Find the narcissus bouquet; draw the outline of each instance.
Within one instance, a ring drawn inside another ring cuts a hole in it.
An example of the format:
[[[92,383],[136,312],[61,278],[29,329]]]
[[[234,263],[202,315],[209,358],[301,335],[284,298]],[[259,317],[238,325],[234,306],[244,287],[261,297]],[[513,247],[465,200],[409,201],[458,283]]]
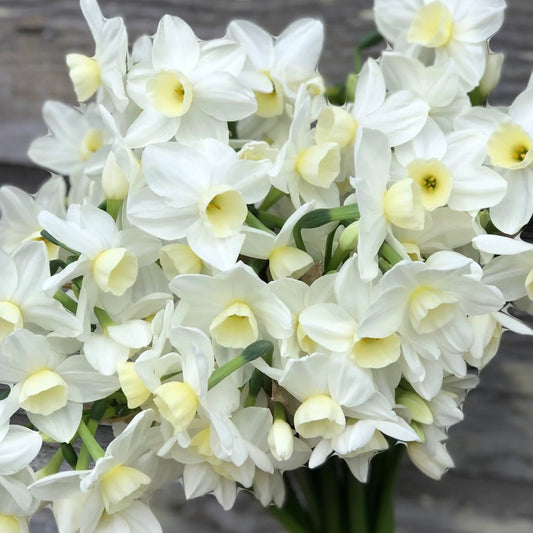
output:
[[[223,37],[202,42],[179,16],[164,15],[153,35],[140,37],[130,48],[122,18],[104,18],[95,0],[81,0],[81,7],[95,41],[94,56],[71,53],[66,59],[79,107],[48,101],[43,110],[49,133],[30,144],[29,157],[54,173],[33,196],[11,185],[0,188],[0,384],[0,531],[10,533],[28,532],[28,519],[39,507],[51,506],[60,533],[155,533],[162,529],[146,503],[155,489],[176,480],[183,485],[187,499],[212,493],[225,509],[231,508],[239,491],[250,491],[294,533],[389,533],[393,531],[393,481],[402,450],[426,475],[437,479],[454,464],[445,447],[448,428],[461,420],[465,393],[476,386],[478,371],[492,359],[505,330],[533,334],[510,310],[529,310],[533,296],[533,247],[518,236],[533,213],[533,87],[525,90],[508,108],[485,103],[498,78],[503,57],[490,51],[487,41],[502,24],[505,0],[375,0],[376,33],[357,44],[353,71],[344,83],[329,88],[316,69],[323,42],[323,26],[319,20],[300,19],[275,38],[250,21],[231,21]],[[360,50],[383,39],[390,44],[378,60],[361,61]],[[54,454],[36,473],[31,467],[45,441]],[[112,425],[114,438],[104,450],[98,427]],[[22,412],[30,423],[26,428],[11,422]]]

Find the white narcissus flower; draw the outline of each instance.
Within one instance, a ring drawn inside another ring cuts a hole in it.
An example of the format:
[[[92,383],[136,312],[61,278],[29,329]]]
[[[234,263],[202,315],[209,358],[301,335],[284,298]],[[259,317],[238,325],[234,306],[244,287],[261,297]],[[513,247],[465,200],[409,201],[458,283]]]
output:
[[[116,17],[109,19],[104,18],[101,12],[96,0],[80,0],[80,6],[83,14],[88,24],[95,43],[95,55],[91,57],[76,53],[71,53],[66,56],[66,61],[69,68],[69,75],[72,81],[79,102],[85,102],[97,92],[99,101],[112,105],[119,111],[124,111],[129,102],[124,86],[128,55],[128,40],[125,26],[122,18]]]
[[[249,257],[269,260],[269,270],[273,280],[283,279],[289,277],[299,278],[313,265],[314,259],[306,252],[297,248],[294,244],[293,229],[298,220],[313,208],[313,203],[302,205],[286,221],[277,235],[253,228],[245,228],[244,232],[246,236],[241,253]]]
[[[169,241],[185,238],[192,251],[202,260],[219,269],[224,270],[232,267],[236,261],[244,240],[243,227],[248,212],[247,205],[263,200],[271,186],[266,174],[269,162],[240,159],[230,147],[212,138],[190,147],[171,143],[145,148],[142,159],[144,175],[148,185],[130,196],[127,209],[128,217],[132,224],[153,235]]]
[[[213,431],[213,427],[202,420],[191,425],[192,436],[190,445],[186,448],[175,446],[165,454],[184,465],[182,481],[187,499],[195,498],[211,492],[225,510],[229,509],[233,506],[237,493],[237,483],[244,487],[251,487],[257,470],[270,474],[275,471],[268,455],[267,437],[272,425],[272,416],[269,409],[260,407],[248,407],[239,410],[231,416],[236,438],[241,442],[245,449],[245,456],[240,458],[239,464],[228,458],[220,458],[215,451],[221,447],[218,435]]]
[[[132,520],[155,527],[154,531],[160,531],[157,521],[147,506],[140,501],[149,493],[172,479],[172,475],[178,475],[177,469],[160,459],[151,451],[160,441],[159,431],[151,426],[154,419],[154,411],[146,410],[136,415],[123,432],[111,442],[103,456],[97,459],[92,470],[67,471],[48,476],[32,484],[30,489],[35,496],[47,501],[55,502],[63,500],[55,510],[67,531],[72,532],[78,528],[85,533],[110,533],[109,524],[120,524],[124,531],[140,533],[140,529],[132,524]]]
[[[82,416],[83,403],[98,400],[117,390],[119,386],[117,379],[103,377],[92,369],[82,355],[67,356],[55,350],[45,338],[20,329],[7,338],[0,349],[0,365],[2,382],[11,386],[11,390],[5,401],[5,411],[11,414],[23,407],[29,419],[38,429],[58,442],[69,442],[75,434]]]
[[[425,216],[419,188],[411,178],[405,178],[390,185],[392,153],[384,133],[368,129],[360,134],[359,148],[355,160],[356,178],[350,180],[356,191],[356,196],[360,213],[358,248],[359,266],[362,279],[369,282],[379,274],[377,254],[384,241],[388,241],[400,254],[406,255],[401,245],[394,236],[394,226],[411,230],[423,230],[425,221]]]
[[[513,239],[507,237],[495,235],[480,235],[473,239],[474,246],[483,252],[499,256],[490,260],[483,270],[483,282],[498,287],[507,301],[515,301],[527,296],[529,300],[533,300],[533,245],[517,238]]]
[[[396,148],[395,153],[397,160],[402,168],[395,168],[397,179],[411,178],[420,190],[422,202],[426,211],[433,211],[437,208],[447,205],[453,210],[476,214],[480,209],[492,207],[501,202],[507,191],[507,183],[497,172],[483,165],[485,159],[483,155],[469,149],[461,132],[450,133],[447,137],[435,124],[428,123],[416,138],[410,142]]]
[[[245,52],[237,43],[224,39],[200,42],[187,23],[177,17],[165,15],[161,20],[154,38],[149,60],[137,64],[128,72],[127,91],[132,100],[143,110],[131,125],[125,137],[130,146],[134,148],[167,141],[174,136],[182,143],[212,137],[226,142],[229,136],[227,122],[239,120],[253,113],[257,109],[253,93],[242,84],[237,78],[245,61]]]
[[[262,281],[250,267],[240,263],[232,269],[212,277],[204,275],[182,275],[175,278],[170,284],[170,288],[181,300],[178,306],[178,315],[182,317],[183,325],[196,327],[207,333],[221,346],[229,348],[244,348],[257,340],[270,336],[276,339],[288,338],[292,332],[292,322],[289,310],[274,294],[269,285]]]
[[[88,291],[87,284],[96,287],[101,291],[116,296],[121,296],[132,287],[137,279],[139,268],[150,264],[156,260],[160,241],[134,228],[120,230],[111,216],[101,209],[88,205],[82,206],[74,204],[69,207],[65,220],[61,219],[49,212],[40,212],[39,221],[43,228],[55,238],[70,249],[81,254],[78,258],[49,280],[48,287],[57,289],[65,282],[79,276],[85,276],[83,285]]]
[[[226,37],[241,44],[246,53],[246,61],[239,77],[254,93],[257,103],[257,109],[254,115],[239,122],[238,133],[241,138],[270,138],[278,145],[285,141],[298,89],[303,85],[308,93],[315,96],[324,92],[323,82],[316,70],[324,39],[324,28],[320,21],[312,19],[300,19],[291,24],[277,37],[273,37],[260,27],[250,21],[234,20],[228,26]]]
[[[314,202],[316,207],[334,207],[340,205],[339,191],[335,181],[340,177],[340,148],[336,141],[316,142],[314,131],[311,127],[314,117],[311,98],[302,86],[299,91],[295,103],[294,118],[291,124],[288,139],[281,149],[274,165],[270,172],[273,185],[284,192],[289,193],[291,201],[295,208],[299,208],[302,202]]]
[[[470,102],[468,96],[462,88],[453,60],[449,59],[435,65],[427,66],[417,59],[397,52],[386,52],[382,54],[380,66],[384,76],[387,88],[392,93],[403,90],[408,90],[418,97],[427,102],[429,107],[428,122],[434,121],[446,132],[452,131],[454,119],[470,107]]]
[[[57,259],[58,255],[58,247],[41,237],[42,229],[38,221],[38,214],[43,210],[47,210],[59,216],[65,216],[65,204],[66,186],[65,181],[61,176],[53,175],[43,183],[33,196],[16,187],[7,185],[0,187],[0,212],[2,217],[0,221],[0,247],[9,254],[22,242],[28,240],[42,240],[46,245],[50,260]]]
[[[395,333],[383,338],[360,338],[357,332],[358,323],[362,320],[371,302],[373,285],[362,280],[359,271],[357,260],[357,256],[353,256],[342,267],[335,280],[335,289],[336,303],[319,303],[310,306],[303,310],[299,318],[300,323],[312,341],[329,351],[345,355],[354,364],[362,368],[375,369],[384,368],[396,362],[400,357],[401,352],[400,348],[401,342],[400,336]],[[350,291],[346,291],[346,287],[350,287]]]
[[[533,214],[533,192],[529,184],[533,178],[533,115],[531,111],[533,103],[533,87],[520,94],[505,112],[499,109],[476,107],[457,118],[455,126],[462,137],[463,145],[469,147],[469,152],[482,154],[497,172],[501,174],[507,183],[507,191],[503,199],[490,209],[491,220],[499,230],[509,235],[517,233],[529,220]]]
[[[28,150],[28,156],[34,163],[48,168],[57,173],[67,175],[74,179],[80,180],[85,174],[93,174],[101,172],[107,155],[110,136],[99,115],[98,108],[95,104],[90,104],[79,110],[56,101],[47,101],[43,107],[43,117],[50,130],[48,135],[35,139],[31,144]]]
[[[484,74],[486,62],[486,42],[502,25],[505,6],[505,0],[472,0],[466,3],[454,0],[413,0],[409,2],[402,0],[376,0],[374,10],[377,27],[381,34],[394,45],[395,50],[417,57],[429,49],[435,53],[435,62],[439,63],[447,58],[453,59],[465,90],[469,91],[477,85]]]
[[[15,331],[24,328],[47,334],[62,337],[75,337],[82,332],[82,326],[78,319],[51,296],[43,291],[45,284],[50,282],[49,261],[45,244],[40,242],[28,241],[20,245],[9,255],[0,250],[0,258],[2,266],[2,275],[0,279],[0,342]]]
[[[401,261],[385,274],[378,285],[374,300],[360,324],[358,332],[361,337],[382,338],[397,332],[428,359],[439,359],[448,355],[461,354],[469,350],[474,340],[472,328],[466,319],[467,316],[481,315],[499,310],[504,304],[504,300],[499,289],[481,282],[481,268],[471,260],[457,253],[445,251],[433,254],[425,263],[418,261]],[[463,375],[467,370],[461,359],[446,360],[450,364],[455,363],[453,371]],[[412,349],[406,352],[407,347],[404,343],[404,356],[412,353]]]

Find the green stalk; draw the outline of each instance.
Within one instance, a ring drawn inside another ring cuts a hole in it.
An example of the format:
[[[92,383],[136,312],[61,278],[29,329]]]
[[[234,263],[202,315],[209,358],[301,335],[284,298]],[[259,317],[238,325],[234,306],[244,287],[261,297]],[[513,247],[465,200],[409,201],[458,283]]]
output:
[[[384,40],[383,36],[377,31],[373,31],[362,38],[359,42],[355,47],[353,57],[353,61],[354,71],[357,75],[362,69],[362,60],[361,51],[383,42]]]
[[[322,502],[324,510],[325,520],[325,533],[340,533],[343,529],[341,526],[341,512],[339,488],[336,465],[338,464],[333,459],[329,459],[319,470],[321,484]]]
[[[266,211],[272,206],[285,196],[286,193],[274,187],[272,187],[267,195],[259,207],[259,211]]]
[[[331,260],[332,254],[333,242],[338,225],[337,225],[333,231],[329,233],[326,242],[324,257],[324,272],[328,272],[330,269],[329,265]]]
[[[70,311],[75,315],[77,311],[77,302],[76,302],[62,290],[57,290],[53,297],[62,304],[64,308]]]
[[[107,313],[106,311],[98,307],[94,307],[94,313],[103,330],[105,331],[108,327],[114,325],[114,321],[111,318]]]
[[[379,256],[383,257],[386,261],[392,265],[394,265],[404,259],[387,243],[385,241],[381,246],[378,252]]]
[[[286,220],[279,216],[274,214],[262,211],[258,211],[257,216],[261,223],[265,224],[268,228],[276,228],[274,227],[282,228],[286,221]]]
[[[41,232],[41,236],[46,240],[68,251],[74,255],[79,257],[80,253],[79,252],[72,249],[67,246],[61,242],[59,241],[48,232],[46,230],[42,230]]]
[[[272,231],[264,224],[252,213],[248,211],[245,221],[247,225],[253,228],[268,232],[268,233],[272,233]]]
[[[381,488],[379,501],[376,507],[376,520],[374,533],[394,533],[395,529],[394,508],[394,495],[398,472],[405,446],[400,444],[395,444],[385,457],[386,463],[386,470]]]
[[[116,221],[121,208],[123,203],[123,200],[113,199],[107,199],[106,202],[106,212]]]
[[[64,460],[64,456],[61,448],[59,448],[54,454],[46,466],[36,472],[37,479],[41,479],[50,475],[52,475],[58,472]]]
[[[366,485],[362,483],[354,477],[350,470],[346,466],[347,484],[347,502],[349,517],[349,533],[369,533],[368,523],[367,508]]]
[[[260,357],[271,358],[273,351],[273,344],[269,341],[263,340],[259,340],[246,347],[240,355],[229,361],[220,367],[213,371],[208,381],[208,389],[211,389],[235,371],[250,362]]]
[[[318,209],[310,212],[303,216],[295,225],[293,229],[293,236],[297,247],[302,250],[306,251],[305,245],[301,234],[303,229],[307,229],[320,227],[332,221],[343,221],[352,222],[359,219],[359,210],[357,204],[351,204],[346,206],[328,209]]]
[[[83,443],[83,445],[87,450],[92,459],[95,461],[105,456],[105,452],[101,446],[99,445],[94,436],[93,431],[95,431],[94,425],[98,426],[98,421],[90,421],[91,428],[88,427],[83,420],[80,423],[78,430],[78,433]],[[78,457],[78,464],[76,465],[76,469],[82,469],[80,463],[82,449],[80,453]],[[95,422],[92,425],[91,422]],[[80,465],[80,468],[77,466]]]

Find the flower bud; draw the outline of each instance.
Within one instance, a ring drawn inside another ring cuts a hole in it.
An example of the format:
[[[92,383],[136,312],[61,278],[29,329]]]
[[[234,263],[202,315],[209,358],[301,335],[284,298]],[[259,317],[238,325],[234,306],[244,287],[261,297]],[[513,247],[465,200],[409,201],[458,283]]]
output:
[[[479,83],[479,90],[480,96],[484,99],[492,92],[497,85],[500,79],[504,58],[504,54],[500,53],[492,53],[487,50],[486,65],[484,73]]]
[[[156,389],[154,396],[154,401],[161,414],[167,421],[171,423],[175,430],[179,432],[186,430],[189,425],[195,417],[197,408],[199,403],[197,395],[191,387],[187,383],[175,381],[163,384]]]
[[[102,174],[102,187],[106,199],[121,200],[127,196],[129,189],[129,182],[125,174],[117,162],[115,155],[111,152],[108,156],[105,163]]]
[[[276,419],[273,424],[268,436],[267,440],[271,453],[277,461],[286,461],[290,459],[294,450],[294,440],[293,431],[289,424],[284,419]]]
[[[396,402],[407,407],[410,412],[412,420],[413,420],[422,424],[432,424],[434,419],[431,411],[426,401],[417,394],[413,392],[400,390],[396,396]]]

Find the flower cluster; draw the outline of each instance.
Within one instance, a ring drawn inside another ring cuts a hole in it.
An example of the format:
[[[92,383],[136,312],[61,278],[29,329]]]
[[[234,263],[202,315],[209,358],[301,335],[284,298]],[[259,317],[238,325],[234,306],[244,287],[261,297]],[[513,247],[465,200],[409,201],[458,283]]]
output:
[[[29,147],[30,159],[55,173],[33,196],[11,185],[0,188],[0,379],[0,529],[9,533],[28,531],[27,519],[42,504],[50,504],[61,533],[162,531],[145,502],[151,491],[179,478],[188,499],[210,493],[228,510],[240,489],[250,489],[264,505],[284,503],[283,473],[304,466],[315,468],[334,455],[344,460],[357,480],[365,481],[372,456],[388,447],[406,445],[411,460],[427,475],[438,479],[453,463],[445,447],[447,428],[461,420],[464,395],[477,384],[477,373],[495,354],[503,331],[510,329],[530,336],[533,332],[507,311],[512,304],[528,311],[533,297],[533,246],[515,237],[533,215],[533,87],[524,91],[508,109],[482,105],[498,79],[502,57],[489,51],[487,42],[503,21],[504,0],[436,1],[375,0],[377,30],[391,45],[378,60],[369,59],[341,90],[327,88],[317,69],[324,31],[319,20],[300,19],[275,38],[250,21],[233,21],[222,38],[202,42],[180,17],[164,15],[154,35],[139,37],[130,50],[122,18],[104,18],[95,0],[81,0],[81,7],[95,41],[95,55],[68,54],[67,63],[79,107],[47,101],[43,113],[50,132]],[[42,439],[60,444],[49,464],[36,473],[28,466],[40,451]],[[115,438],[104,451],[94,435],[101,422],[113,423]],[[19,408],[28,416],[32,430],[10,423]]]

